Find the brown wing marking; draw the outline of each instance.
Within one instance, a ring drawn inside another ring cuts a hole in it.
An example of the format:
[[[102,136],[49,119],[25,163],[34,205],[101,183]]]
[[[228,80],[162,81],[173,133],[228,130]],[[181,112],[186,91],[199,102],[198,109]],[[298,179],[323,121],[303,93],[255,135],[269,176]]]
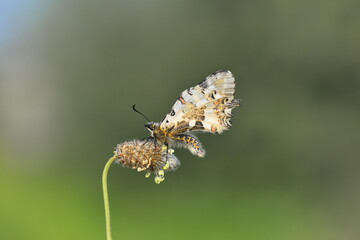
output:
[[[187,103],[186,110],[183,115],[182,118],[189,121],[190,120],[203,121],[205,118],[204,113],[205,115],[204,109],[205,111],[206,106],[203,106],[198,108],[192,103]]]

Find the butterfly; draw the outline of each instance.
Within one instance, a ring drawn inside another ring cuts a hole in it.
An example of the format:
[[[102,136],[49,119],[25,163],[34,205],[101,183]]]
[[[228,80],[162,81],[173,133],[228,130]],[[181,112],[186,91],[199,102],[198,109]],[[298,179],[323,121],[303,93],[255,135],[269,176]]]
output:
[[[215,134],[219,134],[226,130],[230,129],[232,125],[231,118],[233,115],[231,110],[240,105],[240,99],[234,99],[235,87],[235,79],[232,73],[227,70],[221,70],[207,76],[204,80],[194,87],[189,88],[182,92],[170,111],[161,122],[149,122],[144,125],[154,141],[162,146],[177,146],[186,148],[193,154],[199,157],[205,157],[205,151],[197,137],[192,133],[197,132],[207,132]]]

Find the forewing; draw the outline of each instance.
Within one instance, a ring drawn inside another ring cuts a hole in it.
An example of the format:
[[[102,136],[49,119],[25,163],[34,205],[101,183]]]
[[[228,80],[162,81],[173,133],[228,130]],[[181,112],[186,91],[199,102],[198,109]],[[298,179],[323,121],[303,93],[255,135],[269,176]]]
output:
[[[230,128],[231,124],[232,109],[235,107],[240,106],[240,100],[234,99],[235,85],[235,80],[233,74],[229,71],[225,71],[221,70],[209,75],[206,79],[194,87],[192,87],[182,92],[180,96],[172,108],[169,114],[166,115],[160,126],[160,128],[169,133],[176,134],[192,131],[202,131],[215,133],[219,133]]]

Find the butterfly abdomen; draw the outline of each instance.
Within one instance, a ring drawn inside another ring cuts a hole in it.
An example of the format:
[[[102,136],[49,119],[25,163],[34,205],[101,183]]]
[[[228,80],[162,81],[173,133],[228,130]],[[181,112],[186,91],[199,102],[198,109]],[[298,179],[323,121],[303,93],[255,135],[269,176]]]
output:
[[[184,134],[180,134],[175,136],[174,136],[173,140],[181,146],[182,146],[190,150],[191,153],[200,157],[204,157],[205,155],[205,151],[202,146],[201,144],[195,136]]]

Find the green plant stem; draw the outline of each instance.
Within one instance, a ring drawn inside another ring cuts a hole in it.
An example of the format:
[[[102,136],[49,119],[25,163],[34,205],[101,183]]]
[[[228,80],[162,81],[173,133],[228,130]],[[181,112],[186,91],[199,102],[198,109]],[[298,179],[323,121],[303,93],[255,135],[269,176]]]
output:
[[[103,193],[104,201],[105,212],[106,228],[106,232],[107,240],[112,240],[111,228],[110,215],[109,199],[108,194],[107,179],[108,171],[111,165],[117,158],[114,154],[114,156],[108,160],[104,168],[102,178]]]

